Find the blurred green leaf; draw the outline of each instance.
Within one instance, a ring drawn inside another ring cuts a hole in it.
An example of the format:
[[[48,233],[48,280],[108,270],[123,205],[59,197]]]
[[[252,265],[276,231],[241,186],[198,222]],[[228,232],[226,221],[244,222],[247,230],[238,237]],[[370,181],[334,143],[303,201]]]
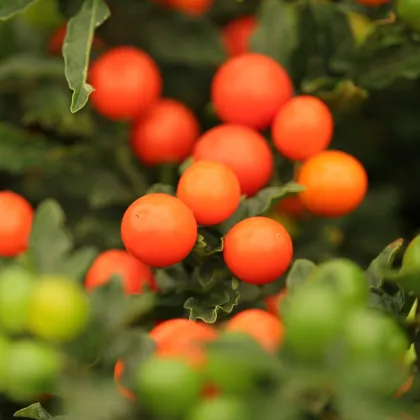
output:
[[[246,219],[249,215],[249,210],[247,201],[244,195],[243,197],[242,195],[240,203],[238,208],[232,216],[225,221],[218,225],[217,227],[221,234],[226,235],[229,230],[236,224],[242,220]]]
[[[371,263],[365,272],[367,278],[369,282],[372,286],[379,287],[381,286],[384,280],[384,274],[391,268],[396,255],[401,248],[403,244],[403,239],[398,239],[387,246]]]
[[[29,252],[34,266],[39,274],[60,274],[66,258],[73,245],[72,239],[69,233],[65,227],[65,215],[61,207],[56,201],[49,199],[40,204],[36,211],[35,215],[30,239]]]
[[[53,416],[52,416],[44,409],[40,403],[34,403],[27,407],[22,409],[15,412],[13,416],[15,417],[32,419],[37,420],[46,420],[53,419]]]
[[[84,247],[78,249],[69,255],[63,263],[60,270],[61,274],[66,275],[81,282],[84,280],[84,277],[94,260],[98,254],[98,250],[93,247]]]
[[[201,320],[208,323],[215,323],[220,312],[230,313],[238,303],[240,295],[238,291],[232,287],[232,281],[226,281],[206,295],[202,296],[191,297],[186,300],[183,307],[189,311],[189,319],[194,320],[200,319]]]
[[[146,193],[146,194],[159,193],[167,194],[175,196],[176,193],[174,187],[171,185],[158,183],[151,186],[150,186]]]
[[[263,215],[276,205],[281,200],[289,196],[297,194],[301,192],[306,188],[294,182],[290,182],[280,187],[274,186],[265,188],[258,192],[254,197],[250,198],[245,202],[248,208],[248,217],[258,216]]]
[[[31,5],[38,0],[0,0],[0,20],[6,20],[12,17],[16,14],[23,12],[28,9]]]
[[[261,5],[258,16],[259,20],[258,25],[251,39],[251,47],[252,51],[268,55],[280,62],[289,72],[291,70],[293,58],[295,52],[299,44],[299,17],[301,6],[301,2],[291,2],[284,0],[265,0]]]
[[[87,75],[91,48],[94,36],[95,29],[108,19],[110,12],[106,3],[102,0],[86,0],[78,13],[68,21],[66,36],[63,45],[63,54],[65,65],[65,74],[70,88],[73,92],[70,110],[74,113],[83,108],[86,104],[90,94],[94,89],[87,82]]]
[[[306,281],[316,268],[316,264],[310,260],[304,259],[296,259],[293,263],[287,275],[286,280],[286,285],[288,289],[292,289],[298,286]]]

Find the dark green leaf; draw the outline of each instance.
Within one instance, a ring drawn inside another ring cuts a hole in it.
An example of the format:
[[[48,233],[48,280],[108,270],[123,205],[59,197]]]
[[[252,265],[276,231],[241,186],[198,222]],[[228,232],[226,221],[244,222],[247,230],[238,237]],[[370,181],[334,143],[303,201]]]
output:
[[[99,171],[94,174],[94,180],[92,189],[89,195],[89,202],[92,208],[96,209],[106,207],[113,205],[129,205],[136,198],[132,190],[126,186],[126,184],[114,173],[110,171]]]
[[[31,134],[27,131],[5,123],[0,123],[0,138],[2,139],[0,143],[0,170],[15,174],[21,174],[33,169],[41,169],[46,170],[60,166],[60,154],[63,149],[59,147],[49,143],[47,139],[42,136]],[[22,153],[23,148],[25,152]]]
[[[379,287],[381,286],[384,280],[384,274],[390,269],[392,265],[396,255],[401,248],[403,244],[403,239],[398,239],[387,246],[371,263],[365,272],[367,278],[369,282],[372,286]]]
[[[154,184],[147,190],[146,194],[159,193],[167,194],[172,195],[176,195],[175,190],[173,186],[167,184],[163,184],[159,183],[158,184]]]
[[[293,263],[286,278],[286,285],[288,289],[292,289],[296,287],[305,282],[312,273],[316,268],[316,264],[310,260],[304,259],[296,259]]]
[[[191,297],[186,300],[183,307],[189,311],[189,317],[191,320],[195,320],[199,319],[208,323],[215,323],[217,319],[219,312],[222,311],[229,314],[238,303],[240,295],[238,291],[232,287],[232,281],[226,281],[225,283],[221,284],[210,293],[204,296]]]
[[[404,300],[402,292],[398,293],[394,296],[391,296],[381,289],[372,287],[370,292],[369,303],[370,307],[384,310],[394,315],[398,315],[403,307],[404,303]]]
[[[204,229],[199,229],[199,231],[196,244],[194,248],[194,252],[195,252],[201,256],[209,256],[214,254],[222,252],[223,248],[223,237],[214,233]]]
[[[6,20],[10,18],[16,14],[23,12],[31,6],[37,0],[0,0],[0,20]]]
[[[188,157],[188,158],[184,160],[178,168],[178,171],[180,175],[189,167],[193,163],[193,159],[192,157]]]
[[[85,247],[79,249],[75,251],[67,257],[60,268],[60,274],[62,274],[70,277],[81,282],[83,281],[84,277],[92,263],[98,254],[98,250],[93,247]]]
[[[260,7],[258,26],[251,39],[251,47],[252,51],[268,55],[280,62],[286,69],[290,71],[294,54],[299,44],[299,15],[301,6],[301,2],[289,2],[285,0],[265,0]]]
[[[106,3],[102,0],[86,0],[78,13],[68,21],[66,36],[63,45],[63,53],[65,64],[65,74],[70,88],[73,92],[70,110],[74,113],[83,108],[86,104],[90,94],[94,89],[87,82],[87,74],[92,43],[95,29],[103,23],[109,16],[110,12]]]
[[[14,417],[26,418],[30,419],[39,420],[48,420],[53,419],[53,416],[52,416],[44,409],[40,403],[34,403],[27,407],[17,411],[14,413]]]
[[[26,53],[22,53],[20,54],[16,54],[1,61],[0,66],[0,82],[4,83],[10,79],[25,80],[44,77],[51,77],[62,79],[64,67],[61,59],[38,56]]]
[[[247,201],[244,196],[241,199],[240,205],[233,215],[228,219],[222,223],[217,226],[217,229],[224,235],[226,235],[229,230],[236,224],[242,220],[246,219],[249,215],[249,211],[247,203]]]
[[[34,219],[30,241],[29,252],[34,266],[39,273],[44,274],[55,274],[60,272],[61,267],[73,245],[72,239],[65,227],[65,215],[61,207],[56,201],[49,199],[40,204],[36,211]]]
[[[231,275],[223,261],[224,260],[213,258],[206,258],[202,264],[195,269],[192,276],[192,280],[196,280],[200,286],[197,291],[206,293],[220,282],[225,281],[231,279]],[[195,289],[195,285],[191,284],[190,287],[191,289]]]
[[[147,23],[147,43],[153,55],[165,62],[174,63],[181,63],[189,65],[220,65],[226,58],[218,27],[208,19],[191,19],[185,15],[172,13],[172,14],[153,15]],[[204,44],[207,48],[202,48]]]
[[[155,280],[160,290],[165,291],[174,290],[185,287],[189,280],[189,276],[182,265],[178,264],[165,269],[157,269],[155,272]]]
[[[305,189],[304,187],[294,182],[290,182],[281,187],[274,186],[265,188],[259,192],[253,197],[249,199],[245,202],[248,208],[248,217],[258,216],[266,214],[271,208],[275,206],[278,202],[287,197],[299,193]]]
[[[371,89],[381,89],[391,85],[396,81],[402,78],[413,80],[420,76],[420,42],[412,37],[407,36],[406,28],[399,22],[386,25],[378,25],[375,31],[363,45],[358,54],[353,71],[356,84],[364,88]]]

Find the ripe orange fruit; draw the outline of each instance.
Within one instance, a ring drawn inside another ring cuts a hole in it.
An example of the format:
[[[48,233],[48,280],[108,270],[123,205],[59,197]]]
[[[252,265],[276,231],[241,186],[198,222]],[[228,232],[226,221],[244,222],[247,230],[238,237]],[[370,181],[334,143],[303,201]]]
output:
[[[177,197],[192,210],[198,224],[203,225],[214,225],[222,222],[229,218],[236,210],[239,205],[241,197],[241,189],[238,179],[233,171],[226,165],[218,162],[208,161],[199,161],[192,164],[182,175],[179,181],[177,192]]]
[[[248,309],[236,315],[227,322],[225,329],[231,332],[243,332],[251,337],[260,344],[263,348],[269,352],[273,352],[277,351],[282,343],[284,334],[284,327],[278,318],[267,312],[259,309]]]
[[[95,90],[90,97],[92,105],[97,112],[110,119],[117,120],[132,120],[140,117],[160,96],[162,88],[162,79],[158,68],[154,60],[146,53],[136,48],[127,46],[123,46],[110,49],[94,62],[90,70],[89,79]]]
[[[291,99],[293,92],[293,87],[290,77],[282,66],[270,57],[255,53],[245,53],[229,59],[217,70],[212,82],[211,93],[212,100],[216,113],[223,122],[241,124],[258,130],[267,128],[272,122],[276,114],[287,101]]]
[[[180,163],[184,160],[191,154],[194,144],[198,137],[200,130],[198,121],[194,114],[184,105],[176,100],[168,99],[162,99],[153,105],[142,118],[135,122],[133,126],[131,140],[131,146],[134,153],[143,163],[150,165],[155,165],[165,163]]]
[[[328,107],[319,99],[315,97],[307,95],[304,95],[293,98],[281,108],[274,120],[272,127],[272,136],[274,144],[278,151],[285,157],[294,161],[301,161],[305,160],[328,147],[333,137],[333,117]]]
[[[144,285],[148,285],[153,290],[157,290],[153,274],[150,268],[123,250],[115,249],[111,249],[100,254],[95,260],[88,271],[85,280],[85,285],[86,289],[91,290],[108,282],[113,275],[119,275],[122,280],[124,289],[127,294],[134,294],[141,293]]]
[[[357,159],[350,155],[340,151],[330,150],[319,153],[303,163],[299,171],[297,182],[307,188],[300,195],[300,199],[305,207],[312,213],[319,216],[332,217],[339,217],[349,213],[356,209],[362,202],[367,192],[368,184],[368,180],[366,172],[363,166]]]
[[[197,236],[197,223],[191,210],[180,200],[170,195],[158,193],[154,193],[139,198],[130,205],[124,214],[121,225],[121,234],[124,245],[129,253],[139,260],[152,267],[167,267],[181,262],[192,250],[195,244]]]
[[[0,191],[0,257],[13,257],[26,251],[28,245],[32,227],[34,212],[29,202],[23,196],[11,191]]]
[[[149,336],[156,342],[156,352],[158,356],[163,357],[181,359],[185,360],[191,365],[197,368],[201,368],[206,363],[206,357],[203,344],[207,343],[216,339],[218,334],[215,328],[207,324],[195,322],[185,319],[174,319],[163,322],[149,332]]]
[[[124,364],[122,360],[118,360],[115,365],[114,372],[114,379],[121,394],[126,398],[131,400],[135,400],[135,395],[133,392],[121,385],[121,379],[124,373]]]
[[[256,29],[257,21],[255,16],[245,16],[233,20],[227,24],[223,30],[222,35],[226,50],[227,50],[230,56],[236,56],[244,53],[249,52],[249,44],[250,38],[253,33]]]
[[[239,181],[242,194],[249,196],[254,195],[267,184],[272,174],[274,165],[274,159],[272,153],[268,144],[263,136],[257,132],[247,127],[235,124],[223,124],[213,128],[202,135],[197,142],[194,148],[193,157],[195,161],[204,160],[208,160],[223,163],[232,169]]]
[[[236,224],[227,234],[225,238],[223,253],[224,260],[230,270],[238,279],[251,284],[258,285],[269,283],[277,279],[284,274],[291,262],[293,254],[293,246],[290,236],[284,227],[276,221],[266,217],[253,217],[243,220]]]
[[[288,290],[284,289],[282,291],[274,295],[266,297],[264,300],[265,305],[267,308],[268,312],[275,316],[280,317],[281,317],[280,304],[285,297],[286,297],[287,291]]]

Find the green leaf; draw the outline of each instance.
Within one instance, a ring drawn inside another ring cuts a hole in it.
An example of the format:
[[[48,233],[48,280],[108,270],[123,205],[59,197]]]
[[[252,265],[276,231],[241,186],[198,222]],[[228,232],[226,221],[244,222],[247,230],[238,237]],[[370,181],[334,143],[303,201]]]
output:
[[[208,230],[200,228],[198,232],[196,244],[194,248],[194,252],[195,252],[201,256],[209,256],[218,253],[222,252],[223,248],[223,238]]]
[[[165,269],[157,269],[154,275],[156,283],[161,291],[166,291],[175,290],[180,288],[184,288],[190,278],[182,264],[178,264]]]
[[[59,204],[55,200],[49,199],[41,203],[37,209],[35,215],[30,239],[29,252],[34,266],[40,274],[55,274],[60,273],[60,270],[69,252],[72,248],[73,244],[72,238],[65,228],[65,215]]]
[[[183,307],[189,311],[189,319],[194,320],[200,319],[201,320],[208,323],[215,323],[220,312],[231,313],[233,309],[238,303],[240,295],[237,289],[234,289],[232,280],[220,284],[220,287],[215,288],[211,293],[203,296],[191,297],[186,300]]]
[[[65,65],[65,74],[70,88],[73,92],[70,110],[73,114],[83,108],[86,104],[90,94],[95,89],[87,83],[87,74],[89,63],[91,48],[94,36],[95,29],[103,23],[110,15],[109,8],[103,0],[86,0],[78,13],[68,21],[66,36],[63,45],[63,54]]]
[[[40,403],[34,403],[27,407],[22,409],[15,412],[13,416],[15,417],[32,419],[37,420],[48,420],[53,419],[53,416],[52,416],[44,409]]]
[[[358,86],[368,89],[381,89],[391,85],[396,81],[403,78],[412,80],[417,79],[420,75],[420,41],[413,37],[407,36],[406,28],[399,21],[393,24],[383,25],[378,25],[375,31],[368,39],[359,50],[353,69],[353,78]]]
[[[219,283],[223,281],[227,281],[231,279],[231,274],[227,269],[222,259],[216,258],[207,258],[200,266],[196,267],[192,275],[192,279],[198,283],[199,287],[197,290],[200,293],[206,293],[214,287]],[[195,290],[194,285],[190,285],[191,290]]]
[[[150,21],[145,23],[147,27],[147,31],[145,31],[147,45],[152,55],[165,62],[170,63],[181,63],[186,65],[195,66],[201,65],[216,66],[222,63],[226,58],[220,34],[219,28],[209,19],[192,19],[182,14],[171,13],[162,15],[154,14],[150,17]]]
[[[182,175],[191,165],[194,162],[193,157],[192,158],[191,156],[186,159],[179,165],[178,170],[179,174]]]
[[[381,286],[385,278],[384,276],[387,271],[389,271],[398,252],[401,248],[403,244],[403,239],[397,239],[397,240],[388,245],[371,263],[365,272],[367,280],[372,286],[379,287]]]
[[[222,235],[226,235],[231,228],[236,224],[242,220],[246,219],[249,215],[249,211],[247,203],[245,196],[241,196],[241,201],[238,208],[232,216],[228,219],[222,223],[217,226],[217,228],[221,233]]]
[[[27,131],[6,123],[0,123],[0,157],[0,170],[8,172],[12,174],[22,174],[27,172],[32,169],[41,169],[45,170],[56,168],[63,163],[59,157],[63,148],[49,143],[45,137],[38,135],[33,135]]]
[[[248,217],[259,216],[265,214],[280,201],[288,196],[297,194],[301,192],[306,188],[298,184],[293,182],[290,182],[281,187],[274,186],[265,188],[258,193],[253,197],[249,199],[245,202],[248,208]]]
[[[287,70],[291,70],[293,58],[295,52],[299,44],[299,15],[301,6],[301,2],[290,2],[283,0],[265,0],[260,7],[258,26],[251,39],[251,47],[252,51],[268,55],[280,62]]]
[[[175,196],[176,194],[174,187],[170,185],[166,184],[156,183],[158,184],[154,184],[147,190],[146,194],[159,193],[167,194]]]
[[[98,250],[93,247],[85,247],[74,251],[71,255],[67,257],[60,269],[60,273],[81,282],[83,281],[85,275],[95,259],[98,254]]]
[[[62,79],[64,67],[62,62],[63,61],[57,58],[38,56],[27,53],[18,53],[4,59],[0,62],[0,82],[4,83],[10,79],[25,80],[44,77],[48,77]]]
[[[5,20],[9,19],[15,15],[23,12],[29,8],[33,4],[38,0],[0,0],[0,20]]]
[[[296,259],[293,263],[287,275],[286,280],[286,285],[288,289],[292,289],[298,286],[306,281],[316,268],[316,264],[308,259]]]
[[[398,316],[404,305],[404,293],[400,290],[394,295],[387,294],[384,290],[380,289],[381,288],[372,287],[370,291],[369,300],[369,307],[383,310],[395,316]]]
[[[95,179],[93,183],[92,189],[88,197],[90,206],[94,209],[98,209],[111,206],[112,205],[128,205],[136,198],[132,190],[126,186],[126,185],[114,172],[108,171],[99,171],[94,174]]]

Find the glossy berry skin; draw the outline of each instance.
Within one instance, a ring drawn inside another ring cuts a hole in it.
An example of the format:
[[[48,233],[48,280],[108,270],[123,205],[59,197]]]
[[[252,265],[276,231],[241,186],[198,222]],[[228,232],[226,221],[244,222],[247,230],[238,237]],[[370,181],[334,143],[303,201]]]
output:
[[[241,197],[241,189],[238,179],[233,171],[227,166],[219,162],[207,161],[199,161],[192,164],[182,175],[179,182],[177,190],[177,197],[192,210],[198,224],[203,225],[214,225],[222,222],[226,220],[235,212],[239,205]]]
[[[26,251],[31,233],[34,212],[29,202],[24,198],[18,194],[11,191],[0,191],[0,257],[13,257]]]
[[[199,136],[200,132],[199,124],[195,116],[190,109],[178,101],[170,99],[162,99],[154,104],[147,112],[144,116],[134,123],[132,130],[131,141],[131,146],[134,153],[139,159],[142,162],[149,165],[156,165],[166,163],[180,163],[188,157],[191,153],[195,142]]]
[[[133,202],[124,213],[121,226],[121,234],[124,245],[130,254],[144,263],[152,267],[166,267],[181,262],[192,250],[195,244],[197,235],[197,223],[191,210],[177,198],[166,194],[157,193],[144,196]]]
[[[261,309],[249,309],[241,312],[229,320],[226,325],[226,331],[233,332],[242,332],[250,336],[269,352],[273,352],[277,351],[283,341],[284,329],[282,324],[277,317]]]
[[[309,211],[315,215],[327,217],[338,217],[343,216],[355,210],[362,202],[367,192],[368,184],[368,180],[366,172],[361,163],[354,157],[344,152],[329,150],[320,153],[307,160],[301,167],[296,181],[307,188],[300,195],[300,199],[303,204]]]
[[[333,117],[328,107],[319,99],[315,97],[307,95],[294,97],[286,104],[282,107],[276,116],[272,125],[272,136],[274,144],[278,151],[285,157],[294,161],[303,161],[325,149],[329,146],[333,136]]]
[[[250,196],[254,195],[268,183],[273,172],[274,162],[273,155],[268,144],[263,136],[254,130],[237,124],[223,124],[213,128],[202,135],[197,142],[194,148],[193,157],[195,161],[204,160],[209,160],[223,163],[232,169],[239,181],[241,188],[241,193]]]
[[[124,291],[128,294],[137,294],[142,292],[144,285],[146,285],[153,290],[157,289],[152,271],[149,267],[133,257],[124,250],[115,249],[111,249],[100,254],[95,260],[88,271],[85,280],[85,286],[88,291],[107,283],[113,275],[117,275],[121,277],[123,284]]]
[[[270,57],[255,53],[247,53],[228,59],[218,70],[213,79],[211,89],[211,97],[216,113],[223,122],[241,124],[258,130],[267,128],[272,122],[276,114],[287,101],[291,99],[293,92],[293,87],[290,77],[282,66]]]
[[[123,376],[125,367],[124,363],[122,360],[118,360],[115,365],[114,370],[114,379],[117,385],[119,392],[126,398],[131,400],[135,400],[135,394],[131,391],[125,387],[121,385],[121,380]]]
[[[89,81],[95,90],[90,97],[92,105],[98,113],[112,120],[132,120],[140,117],[160,96],[162,88],[162,79],[158,67],[152,58],[144,52],[134,47],[123,46],[110,49],[94,62],[90,70]]]
[[[255,16],[245,16],[233,20],[227,24],[223,30],[222,35],[226,50],[231,57],[246,53],[249,51],[249,42],[251,36],[255,30],[257,25],[257,21]]]
[[[224,243],[223,257],[228,267],[231,271],[238,279],[251,284],[257,285],[261,285],[272,282],[284,274],[291,262],[293,255],[293,248],[292,241],[289,234],[283,226],[274,220],[264,217],[252,217],[243,220],[235,225],[226,235]]]

